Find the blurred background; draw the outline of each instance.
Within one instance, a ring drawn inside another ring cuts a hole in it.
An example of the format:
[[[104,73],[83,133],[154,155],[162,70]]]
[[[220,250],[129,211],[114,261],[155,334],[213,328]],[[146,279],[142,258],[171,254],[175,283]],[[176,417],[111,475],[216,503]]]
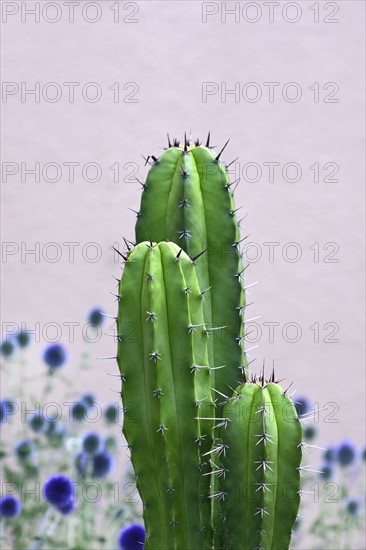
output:
[[[136,177],[143,182],[148,170],[142,155],[159,155],[167,144],[166,133],[183,140],[184,132],[204,140],[210,130],[213,144],[219,148],[230,138],[223,158],[230,166],[232,180],[240,179],[235,192],[237,206],[243,206],[242,236],[249,235],[243,252],[249,268],[245,284],[260,282],[249,289],[250,317],[261,316],[253,323],[248,343],[255,372],[274,363],[279,377],[309,401],[315,446],[334,449],[347,439],[355,454],[346,469],[356,488],[364,477],[361,454],[365,444],[364,277],[364,3],[356,1],[320,2],[203,2],[183,1],[105,2],[2,2],[2,242],[1,342],[12,342],[2,350],[1,398],[23,401],[30,411],[40,394],[63,405],[69,398],[79,402],[85,392],[92,393],[101,408],[118,400],[119,381],[115,362],[96,358],[116,354],[110,318],[90,318],[93,310],[116,315],[114,276],[120,277],[121,265],[111,246],[123,247],[123,237],[134,240],[134,226],[141,193]],[[87,430],[107,430],[103,417],[91,427],[84,418],[74,434],[76,455]],[[365,548],[358,523],[352,541],[331,543],[323,548]],[[127,473],[126,449],[118,447],[114,455],[117,479]],[[320,511],[311,494],[304,515],[307,526]],[[299,549],[321,548],[305,530],[298,540]],[[21,330],[30,332],[30,344],[22,348],[16,337]],[[15,435],[3,430],[8,451],[15,443]],[[14,429],[20,422],[20,412],[7,415]],[[316,471],[324,458],[320,449],[314,457]],[[112,433],[123,446],[117,421]],[[353,497],[351,488],[337,500]],[[354,497],[364,506],[364,491]],[[323,502],[327,516],[335,508]]]

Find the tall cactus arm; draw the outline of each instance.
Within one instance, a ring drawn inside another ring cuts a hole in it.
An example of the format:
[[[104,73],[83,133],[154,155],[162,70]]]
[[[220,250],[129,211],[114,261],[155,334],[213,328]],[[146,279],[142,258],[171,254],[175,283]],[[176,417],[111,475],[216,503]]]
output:
[[[226,392],[231,387],[236,387],[242,379],[241,370],[246,364],[243,348],[244,341],[243,316],[245,300],[242,282],[243,270],[240,248],[240,235],[234,202],[227,171],[225,165],[209,146],[189,146],[186,141],[184,146],[177,144],[167,149],[151,166],[143,190],[140,209],[136,225],[136,241],[141,242],[151,238],[157,242],[168,239],[178,243],[192,258],[207,247],[207,253],[196,260],[198,281],[201,289],[204,293],[204,315],[209,328],[213,330],[224,327],[208,340],[209,360],[211,366],[225,366],[225,368],[216,370],[212,379],[215,389]]]

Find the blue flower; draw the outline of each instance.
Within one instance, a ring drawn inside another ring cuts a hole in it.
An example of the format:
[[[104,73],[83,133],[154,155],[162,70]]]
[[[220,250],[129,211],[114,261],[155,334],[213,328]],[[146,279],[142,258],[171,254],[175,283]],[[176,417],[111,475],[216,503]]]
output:
[[[80,402],[84,404],[86,407],[87,408],[93,406],[96,402],[96,397],[93,393],[87,392],[89,393],[84,393],[80,398]]]
[[[78,473],[81,477],[85,477],[87,474],[90,459],[90,455],[87,455],[89,454],[82,452],[80,452],[76,455],[75,460],[75,466]]]
[[[120,550],[143,550],[144,546],[145,536],[145,531],[144,527],[138,524],[129,524],[120,530],[118,537],[118,542]]]
[[[37,412],[32,414],[28,420],[28,424],[32,431],[36,433],[37,433],[41,432],[45,430],[47,424],[46,420],[42,414],[43,413],[37,413]]]
[[[10,340],[6,340],[1,344],[0,349],[2,355],[7,358],[11,356],[14,353],[15,349],[14,345]]]
[[[67,508],[74,499],[75,495],[74,486],[71,480],[66,476],[62,474],[58,474],[53,476],[48,479],[44,485],[43,490],[44,498],[50,503],[59,509]]]
[[[7,421],[8,410],[6,404],[5,405],[4,401],[0,400],[0,423],[3,423]]]
[[[87,453],[92,455],[96,454],[102,449],[103,443],[101,436],[98,433],[94,432],[88,432],[84,434],[82,442],[82,447],[83,451]]]
[[[16,444],[15,449],[15,453],[20,462],[24,462],[28,461],[33,455],[34,451],[34,446],[32,441],[28,439],[20,439]]]
[[[7,410],[7,414],[9,415],[14,414],[14,413],[16,409],[16,402],[13,400],[8,398],[4,398],[6,399],[3,399],[4,404]]]
[[[316,437],[317,431],[314,425],[310,425],[303,428],[303,433],[304,439],[308,440],[309,441],[313,440]]]
[[[93,464],[92,477],[96,478],[99,477],[103,477],[109,474],[112,469],[114,464],[113,459],[111,455],[108,451],[105,450],[93,456]]]
[[[116,403],[111,403],[106,406],[103,411],[103,416],[107,423],[112,424],[117,423],[119,420],[120,412],[120,408],[118,404]]]
[[[48,346],[45,351],[43,357],[45,363],[52,369],[58,368],[62,366],[65,362],[67,357],[65,348],[60,344],[53,344]]]
[[[4,400],[0,400],[0,423],[6,422],[9,415],[14,414],[14,413],[16,409],[16,404],[13,400],[9,399],[2,399]]]
[[[104,311],[100,308],[94,308],[89,312],[88,317],[88,322],[96,327],[98,327],[102,325],[104,321],[104,317],[103,315]]]
[[[333,447],[329,447],[324,451],[323,456],[324,460],[328,462],[334,462],[336,459],[336,449]]]
[[[294,405],[297,412],[298,416],[301,416],[306,414],[311,411],[311,404],[308,398],[304,396],[300,396],[295,399],[294,400]]]
[[[28,331],[23,330],[19,332],[18,332],[15,337],[20,348],[23,348],[28,346],[30,342],[30,335]]]
[[[355,446],[352,442],[348,440],[344,440],[338,447],[336,453],[336,459],[338,463],[342,466],[347,466],[351,464],[355,461],[356,457],[356,450]]]
[[[362,505],[360,500],[356,498],[349,498],[345,500],[344,505],[345,509],[348,514],[352,516],[356,516],[360,513]]]
[[[77,421],[81,421],[85,420],[87,409],[86,404],[80,401],[78,401],[74,403],[73,404],[71,408],[71,416],[72,420]]]
[[[333,465],[329,462],[325,462],[320,466],[320,470],[321,472],[319,475],[322,479],[327,480],[332,479],[334,471],[333,470]]]
[[[21,510],[21,503],[17,498],[12,495],[6,495],[0,498],[0,515],[8,519],[14,518],[20,514]]]

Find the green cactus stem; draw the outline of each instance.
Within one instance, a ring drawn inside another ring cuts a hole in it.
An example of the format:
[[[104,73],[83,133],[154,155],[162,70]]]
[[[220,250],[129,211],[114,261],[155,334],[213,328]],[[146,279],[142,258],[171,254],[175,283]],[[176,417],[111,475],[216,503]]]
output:
[[[244,316],[245,300],[242,282],[244,271],[240,252],[241,240],[232,190],[226,166],[221,160],[222,150],[216,154],[210,146],[208,137],[206,145],[191,145],[186,138],[183,146],[176,139],[159,158],[148,156],[147,161],[153,160],[143,188],[140,208],[136,225],[136,243],[151,239],[157,242],[165,240],[176,242],[193,258],[207,247],[207,253],[196,259],[197,276],[204,300],[204,317],[212,336],[208,341],[209,364],[214,367],[225,367],[216,370],[212,385],[218,391],[225,392],[242,382],[242,374],[247,364],[244,352]]]
[[[214,472],[218,477],[218,488],[214,496],[220,504],[215,520],[216,536],[215,548],[242,550],[264,549],[269,550],[285,550],[289,548],[292,529],[297,516],[300,499],[300,467],[302,452],[302,428],[293,403],[272,376],[271,381],[265,382],[263,375],[259,380],[245,383],[237,388],[231,398],[226,400],[221,421],[217,421],[218,436],[211,453]]]
[[[146,533],[145,549],[149,550],[196,549],[211,548],[213,534],[211,512],[205,473],[210,470],[206,453],[211,447],[212,422],[208,420],[197,421],[197,416],[211,417],[213,406],[210,395],[211,369],[208,362],[207,333],[203,315],[203,301],[196,274],[194,262],[176,244],[163,242],[157,245],[151,242],[142,242],[129,252],[119,288],[119,305],[117,321],[118,339],[117,359],[122,379],[122,399],[125,412],[123,426],[137,480],[137,486],[143,502]]]

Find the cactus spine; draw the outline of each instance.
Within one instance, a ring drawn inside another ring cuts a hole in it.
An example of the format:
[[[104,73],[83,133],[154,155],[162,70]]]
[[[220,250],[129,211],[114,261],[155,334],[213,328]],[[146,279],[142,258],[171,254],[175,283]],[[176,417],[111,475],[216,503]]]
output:
[[[143,188],[141,205],[136,225],[136,242],[152,239],[157,242],[168,240],[178,243],[192,258],[208,247],[207,253],[196,260],[198,281],[202,291],[209,289],[205,294],[204,313],[207,326],[213,329],[224,327],[220,333],[209,339],[209,363],[213,366],[222,366],[226,368],[216,369],[212,386],[221,393],[237,386],[242,380],[241,371],[245,368],[243,316],[245,301],[242,282],[243,270],[240,249],[240,235],[232,191],[226,166],[220,159],[222,151],[216,155],[209,146],[209,136],[205,147],[200,145],[192,146],[185,140],[184,146],[175,140],[159,158],[151,157],[153,161]]]
[[[281,387],[273,381],[266,383],[263,376],[256,382],[246,383],[238,387],[223,408],[223,418],[217,440],[212,453],[220,461],[216,468],[219,481],[219,489],[216,496],[219,500],[221,505],[220,517],[215,518],[217,529],[216,537],[220,540],[221,547],[228,549],[248,549],[283,550],[289,548],[291,533],[298,511],[300,499],[300,466],[302,451],[302,427],[293,404]]]
[[[192,260],[174,243],[142,243],[134,248],[128,255],[119,290],[120,299],[117,322],[118,336],[118,362],[122,379],[122,396],[125,412],[123,431],[128,443],[140,493],[144,504],[144,517],[147,534],[146,548],[157,550],[191,548],[210,548],[208,541],[212,539],[210,504],[204,485],[205,460],[200,457],[210,449],[210,421],[196,421],[200,409],[210,410],[209,369],[207,351],[207,335],[203,317],[202,298]]]

